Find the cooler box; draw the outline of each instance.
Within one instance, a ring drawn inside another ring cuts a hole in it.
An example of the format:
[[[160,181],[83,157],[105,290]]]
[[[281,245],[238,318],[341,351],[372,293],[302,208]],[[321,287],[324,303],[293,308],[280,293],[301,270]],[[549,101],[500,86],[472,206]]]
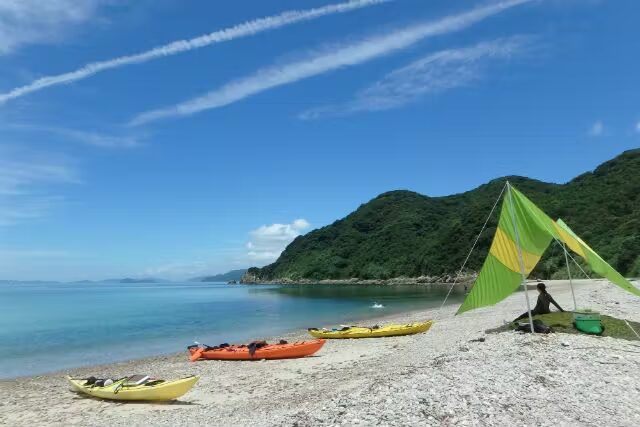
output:
[[[603,331],[600,314],[596,312],[588,310],[581,311],[577,311],[573,313],[574,323],[575,328],[580,331],[589,334],[600,335]]]

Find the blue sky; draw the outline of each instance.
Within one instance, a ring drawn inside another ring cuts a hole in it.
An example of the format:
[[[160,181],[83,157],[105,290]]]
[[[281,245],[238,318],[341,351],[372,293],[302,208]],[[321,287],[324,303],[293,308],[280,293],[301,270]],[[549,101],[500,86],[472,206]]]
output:
[[[639,3],[634,1],[522,0],[487,1],[403,0],[194,1],[54,0],[21,0],[0,3],[0,278],[72,280],[151,275],[177,279],[268,263],[297,235],[332,222],[383,191],[407,189],[434,196],[466,191],[496,177],[515,174],[561,183],[640,143],[640,101],[637,89],[640,64],[637,53]]]

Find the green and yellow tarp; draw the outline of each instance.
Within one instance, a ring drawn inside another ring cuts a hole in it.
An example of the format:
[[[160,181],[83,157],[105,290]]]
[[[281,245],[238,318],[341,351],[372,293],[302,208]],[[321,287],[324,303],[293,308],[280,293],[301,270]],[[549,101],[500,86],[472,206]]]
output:
[[[604,260],[588,245],[570,229],[568,225],[561,219],[558,219],[556,223],[556,229],[562,237],[561,240],[575,253],[581,256],[587,263],[593,272],[607,279],[614,284],[625,290],[640,297],[640,290],[634,286]]]
[[[594,272],[606,278],[623,289],[640,296],[640,290],[636,288],[608,264],[561,220],[554,221],[524,195],[508,183],[508,188],[503,201],[498,226],[489,253],[472,289],[459,309],[458,314],[480,307],[492,305],[504,299],[516,290],[523,280],[535,267],[553,239],[563,242],[574,252],[585,260]]]

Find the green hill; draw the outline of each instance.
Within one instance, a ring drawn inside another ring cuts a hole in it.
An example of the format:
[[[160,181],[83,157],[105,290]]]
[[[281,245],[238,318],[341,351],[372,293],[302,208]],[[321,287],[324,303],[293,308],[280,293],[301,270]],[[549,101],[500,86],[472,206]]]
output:
[[[561,217],[587,242],[617,269],[627,276],[640,276],[640,148],[626,152],[565,184],[553,184],[516,176],[499,178],[468,192],[444,197],[430,197],[404,190],[387,192],[364,204],[345,218],[295,239],[274,263],[261,268],[250,268],[244,279],[249,282],[288,280],[358,279],[385,279],[400,277],[438,276],[457,272],[507,179],[553,218]],[[563,251],[553,243],[532,275],[544,278],[561,277],[565,274]],[[468,264],[470,270],[479,270],[486,255],[496,227],[498,216],[495,212]]]

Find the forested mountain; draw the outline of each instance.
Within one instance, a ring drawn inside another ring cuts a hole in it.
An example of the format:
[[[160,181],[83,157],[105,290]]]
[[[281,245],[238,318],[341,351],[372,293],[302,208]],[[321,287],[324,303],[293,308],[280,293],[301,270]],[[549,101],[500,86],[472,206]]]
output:
[[[458,270],[506,181],[510,182],[553,218],[561,217],[592,247],[617,269],[627,276],[640,276],[640,148],[626,152],[565,184],[553,184],[516,176],[499,178],[468,192],[444,197],[430,197],[404,190],[387,192],[362,205],[347,217],[295,239],[274,263],[261,268],[250,268],[245,281],[347,279],[385,279],[402,276],[411,277],[451,274]],[[560,277],[566,274],[562,250],[553,243],[532,275],[540,277]],[[472,270],[479,270],[486,255],[494,233],[499,213],[497,208],[467,266]]]

